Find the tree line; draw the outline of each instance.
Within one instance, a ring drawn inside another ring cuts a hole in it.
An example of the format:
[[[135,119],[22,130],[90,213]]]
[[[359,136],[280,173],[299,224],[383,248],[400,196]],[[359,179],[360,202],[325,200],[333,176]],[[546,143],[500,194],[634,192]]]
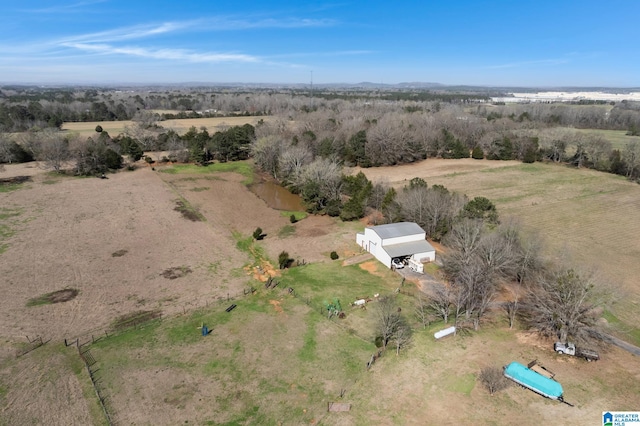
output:
[[[125,132],[113,137],[103,130],[101,126],[97,126],[95,135],[85,139],[76,134],[63,132],[50,128],[22,133],[17,138],[0,132],[0,163],[26,162],[35,160],[42,161],[46,168],[61,172],[71,167],[74,173],[80,175],[94,175],[121,168],[126,165],[132,169],[135,162],[141,159],[146,152],[166,153],[159,158],[145,157],[149,162],[161,161],[168,162],[191,162],[203,164],[216,160],[221,162],[243,160],[249,157],[251,144],[254,139],[254,127],[249,124],[223,128],[210,135],[206,128],[197,129],[193,127],[181,136],[172,130],[167,130],[156,124],[152,117],[147,120],[136,121],[132,126],[126,128]]]

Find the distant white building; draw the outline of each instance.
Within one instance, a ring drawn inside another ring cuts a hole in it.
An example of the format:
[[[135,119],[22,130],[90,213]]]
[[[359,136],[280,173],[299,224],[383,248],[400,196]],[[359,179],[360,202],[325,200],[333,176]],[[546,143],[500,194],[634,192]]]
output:
[[[426,233],[418,224],[411,222],[401,222],[369,227],[365,228],[364,233],[357,233],[356,238],[357,244],[365,250],[369,252],[387,267],[392,268],[392,259],[398,259],[409,265],[412,269],[418,272],[423,272],[423,263],[435,261],[435,249],[426,240]]]

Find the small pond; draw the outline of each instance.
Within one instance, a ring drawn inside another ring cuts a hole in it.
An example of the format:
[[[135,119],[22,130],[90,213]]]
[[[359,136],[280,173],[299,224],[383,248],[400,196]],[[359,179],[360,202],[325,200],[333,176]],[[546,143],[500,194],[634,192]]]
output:
[[[266,181],[251,185],[249,188],[255,195],[266,202],[268,206],[276,210],[295,211],[303,211],[305,210],[300,196],[293,194],[287,189],[271,181]]]

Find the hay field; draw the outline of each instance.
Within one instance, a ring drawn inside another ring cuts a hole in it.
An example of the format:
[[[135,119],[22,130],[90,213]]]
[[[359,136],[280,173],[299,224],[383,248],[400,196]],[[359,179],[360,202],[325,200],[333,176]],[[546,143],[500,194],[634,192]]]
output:
[[[415,176],[424,178],[429,185],[440,184],[471,197],[484,196],[495,202],[501,218],[513,217],[519,219],[526,230],[536,232],[545,238],[547,256],[559,258],[569,254],[574,262],[586,268],[600,271],[608,282],[617,289],[620,302],[615,314],[623,317],[631,324],[636,324],[640,317],[640,286],[637,279],[640,272],[640,185],[629,182],[622,177],[586,169],[579,170],[561,165],[537,163],[531,164],[482,160],[449,160],[430,159],[411,165],[361,170],[373,181],[387,181],[399,189]]]
[[[269,121],[273,117],[265,116],[244,116],[240,117],[225,117],[203,118],[174,119],[156,122],[167,130],[173,130],[180,134],[186,133],[190,127],[194,126],[198,129],[204,126],[208,129],[210,133],[214,133],[219,126],[240,126],[246,124],[256,125],[259,120]],[[132,125],[132,121],[128,120],[126,121],[107,121],[85,122],[64,122],[61,129],[70,132],[76,133],[83,137],[89,137],[96,135],[95,128],[99,125],[113,137],[125,131],[125,128]]]

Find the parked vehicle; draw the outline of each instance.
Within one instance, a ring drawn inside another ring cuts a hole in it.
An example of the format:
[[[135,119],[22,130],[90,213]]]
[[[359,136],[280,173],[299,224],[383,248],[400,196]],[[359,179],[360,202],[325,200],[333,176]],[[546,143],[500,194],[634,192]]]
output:
[[[566,343],[566,344],[557,341],[554,345],[554,350],[559,354],[565,354],[583,358],[588,361],[595,361],[599,360],[599,354],[595,351],[588,349],[576,347],[573,343]]]
[[[504,376],[520,385],[541,395],[554,400],[558,400],[564,402],[563,397],[563,389],[560,383],[550,378],[544,376],[536,372],[517,362],[513,362],[506,366],[505,365],[503,372]]]
[[[401,259],[395,258],[393,259],[392,260],[392,266],[396,268],[394,269],[400,269],[404,268],[404,264]]]

